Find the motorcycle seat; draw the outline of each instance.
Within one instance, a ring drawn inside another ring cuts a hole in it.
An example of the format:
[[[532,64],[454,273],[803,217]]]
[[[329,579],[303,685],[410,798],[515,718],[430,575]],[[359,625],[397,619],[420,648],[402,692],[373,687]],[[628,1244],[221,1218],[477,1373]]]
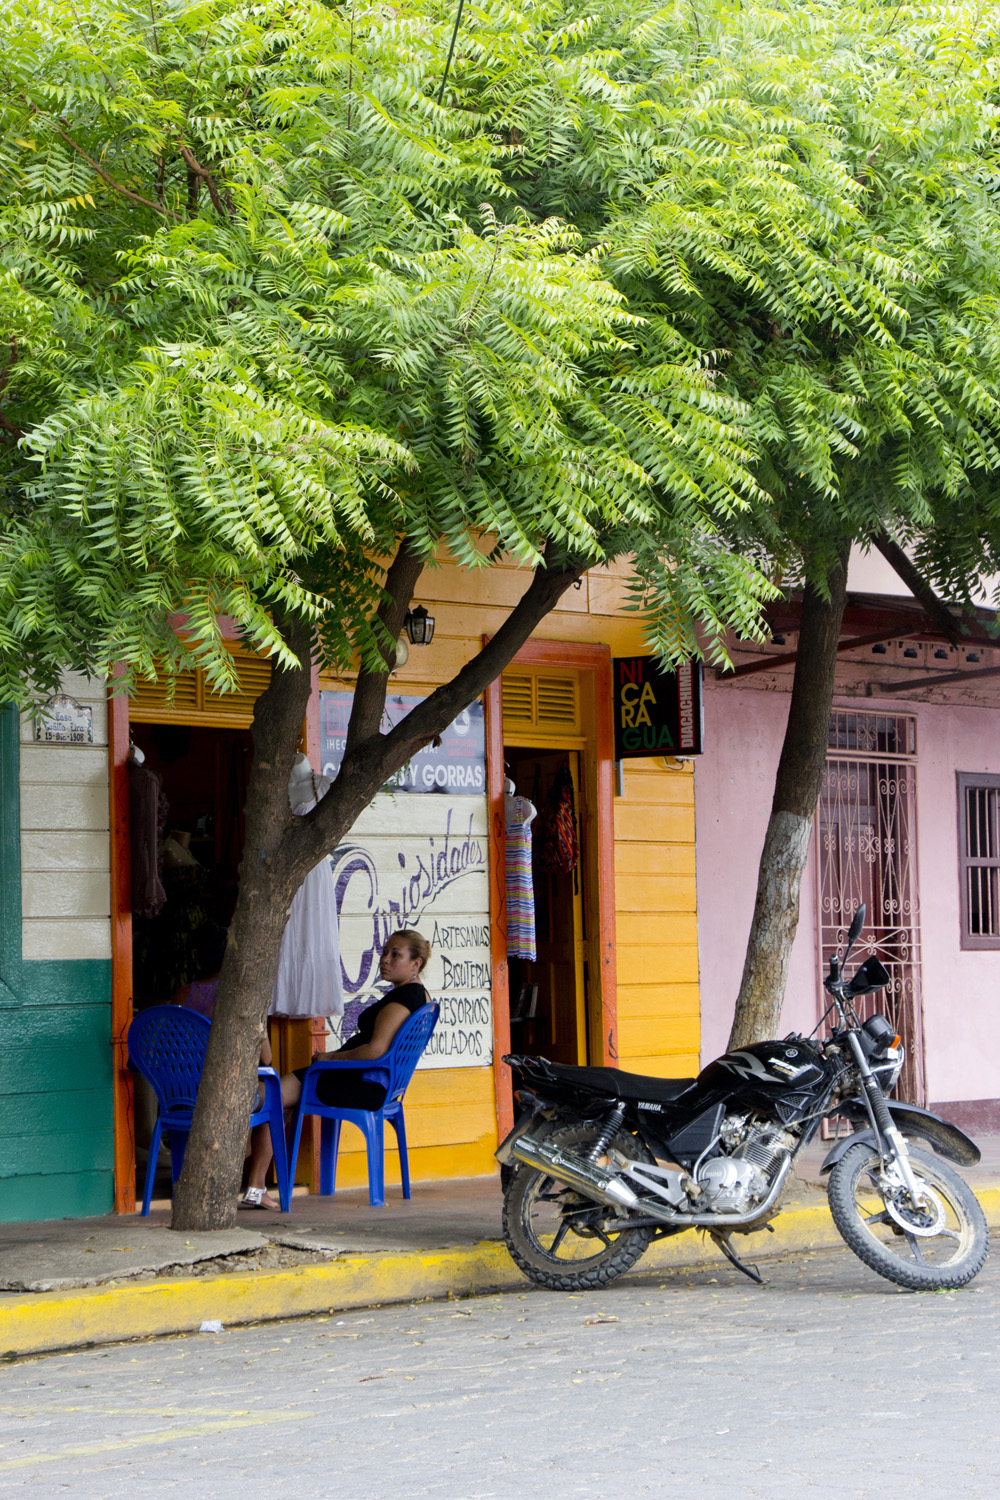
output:
[[[691,1078],[667,1079],[631,1073],[608,1067],[575,1066],[553,1063],[545,1059],[530,1059],[535,1064],[544,1063],[544,1074],[573,1086],[592,1089],[629,1102],[645,1101],[670,1104],[692,1087],[696,1080]],[[529,1059],[515,1059],[519,1063],[527,1063]]]

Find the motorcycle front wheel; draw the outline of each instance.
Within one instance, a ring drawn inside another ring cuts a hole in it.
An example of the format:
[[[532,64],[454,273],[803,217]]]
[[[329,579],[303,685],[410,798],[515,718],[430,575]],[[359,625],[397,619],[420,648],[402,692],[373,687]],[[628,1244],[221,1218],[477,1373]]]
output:
[[[504,1196],[503,1221],[504,1237],[512,1258],[532,1281],[555,1290],[576,1291],[600,1288],[631,1269],[647,1247],[654,1231],[648,1228],[610,1230],[604,1226],[620,1218],[623,1211],[593,1202],[552,1177],[522,1164],[510,1179]],[[594,1122],[561,1127],[547,1136],[549,1142],[588,1157],[601,1128]],[[625,1131],[618,1131],[609,1147],[631,1160],[649,1162],[654,1160],[640,1141]],[[607,1157],[600,1157],[596,1165],[607,1166]]]
[[[919,1187],[925,1191],[924,1202],[914,1205],[905,1190],[885,1180],[881,1156],[871,1145],[861,1142],[850,1148],[831,1170],[828,1187],[829,1204],[836,1227],[851,1250],[870,1268],[897,1284],[913,1290],[956,1289],[968,1284],[982,1267],[988,1251],[988,1232],[982,1210],[970,1188],[954,1171],[925,1152],[911,1147],[908,1157]]]

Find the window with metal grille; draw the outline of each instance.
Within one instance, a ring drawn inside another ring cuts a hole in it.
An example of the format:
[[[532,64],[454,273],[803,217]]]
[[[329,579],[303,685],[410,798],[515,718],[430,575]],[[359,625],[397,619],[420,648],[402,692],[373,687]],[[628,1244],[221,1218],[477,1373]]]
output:
[[[1000,948],[1000,829],[997,824],[1000,811],[1000,775],[958,773],[959,853],[961,888],[961,947],[968,949]]]
[[[834,708],[830,718],[828,748],[832,751],[854,751],[874,755],[911,756],[916,754],[916,718],[905,714],[887,714]]]

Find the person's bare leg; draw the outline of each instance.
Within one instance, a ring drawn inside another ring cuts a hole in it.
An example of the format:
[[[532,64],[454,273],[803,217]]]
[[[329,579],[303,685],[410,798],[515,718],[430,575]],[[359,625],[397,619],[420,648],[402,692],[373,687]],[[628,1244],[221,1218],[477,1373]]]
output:
[[[265,1191],[266,1175],[273,1157],[269,1125],[263,1124],[254,1128],[251,1134],[251,1161],[246,1194],[261,1192],[258,1206],[275,1211],[280,1211],[280,1205]],[[293,1073],[281,1077],[282,1102],[286,1112],[294,1108],[298,1103],[301,1096],[301,1082]]]

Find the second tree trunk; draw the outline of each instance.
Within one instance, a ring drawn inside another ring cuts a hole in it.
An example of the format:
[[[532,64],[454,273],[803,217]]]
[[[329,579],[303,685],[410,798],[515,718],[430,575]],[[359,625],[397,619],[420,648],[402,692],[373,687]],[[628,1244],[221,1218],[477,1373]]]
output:
[[[846,599],[847,557],[845,548],[841,563],[828,574],[828,598],[809,584],[804,590],[793,686],[786,730],[777,772],[774,795],[759,868],[756,902],[729,1046],[731,1050],[777,1034],[784,998],[790,954],[798,922],[801,881],[825,767],[840,632]]]

